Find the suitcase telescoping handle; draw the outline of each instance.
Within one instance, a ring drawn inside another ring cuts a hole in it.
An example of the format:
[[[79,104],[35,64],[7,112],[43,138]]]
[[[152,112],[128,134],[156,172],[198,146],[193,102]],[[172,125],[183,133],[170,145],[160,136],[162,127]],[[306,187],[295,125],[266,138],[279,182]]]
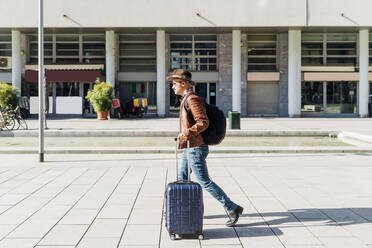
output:
[[[188,181],[192,180],[190,178],[191,171],[190,158],[190,142],[191,141],[187,140],[187,159],[188,163],[187,164],[188,180]],[[178,182],[178,138],[174,138],[176,144],[175,147],[176,163],[176,176]]]

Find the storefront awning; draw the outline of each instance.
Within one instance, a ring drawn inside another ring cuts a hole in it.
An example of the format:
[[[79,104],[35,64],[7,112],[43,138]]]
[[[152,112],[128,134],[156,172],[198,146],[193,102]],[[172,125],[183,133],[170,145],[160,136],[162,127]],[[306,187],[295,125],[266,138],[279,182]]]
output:
[[[44,65],[44,68],[47,70],[103,70],[104,68],[104,64],[51,64],[49,65]],[[26,65],[25,68],[27,70],[38,70],[38,65]]]
[[[98,77],[102,82],[103,78],[103,77],[100,70],[46,70],[46,77],[48,82],[94,82]],[[32,70],[26,70],[25,73],[25,77],[26,81],[34,83],[38,83],[38,71]]]

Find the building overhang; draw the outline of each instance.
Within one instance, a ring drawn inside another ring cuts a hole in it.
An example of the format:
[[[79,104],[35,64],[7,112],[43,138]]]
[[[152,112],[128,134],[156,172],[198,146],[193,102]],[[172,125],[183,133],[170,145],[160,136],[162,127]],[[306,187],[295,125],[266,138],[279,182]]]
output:
[[[330,81],[359,81],[360,79],[360,73],[358,72],[305,72],[304,75],[304,81],[323,81],[321,82]],[[372,81],[372,73],[369,73],[368,81]]]
[[[104,79],[103,78],[100,70],[45,70],[46,78],[47,82],[95,82],[98,77],[102,81]],[[25,73],[25,77],[26,81],[33,83],[37,83],[38,81],[38,71],[34,70],[26,70]]]
[[[50,65],[44,65],[44,68],[47,70],[103,70],[104,68],[104,64],[52,64]],[[25,65],[25,70],[38,70],[38,65]]]
[[[267,82],[280,81],[280,73],[278,72],[248,72],[247,75],[247,81],[250,82],[250,81],[257,82]]]
[[[306,72],[306,71],[311,72],[355,72],[355,67],[353,66],[301,66],[301,71]]]

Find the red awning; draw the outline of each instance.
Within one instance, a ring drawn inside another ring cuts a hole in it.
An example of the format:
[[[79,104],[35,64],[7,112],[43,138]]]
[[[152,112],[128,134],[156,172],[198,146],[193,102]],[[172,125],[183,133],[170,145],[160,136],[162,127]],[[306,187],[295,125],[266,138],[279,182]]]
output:
[[[94,82],[97,78],[98,77],[102,82],[103,78],[100,71],[98,70],[46,70],[46,77],[48,82]],[[34,83],[38,83],[38,71],[30,70],[26,70],[25,73],[25,77],[26,81]]]

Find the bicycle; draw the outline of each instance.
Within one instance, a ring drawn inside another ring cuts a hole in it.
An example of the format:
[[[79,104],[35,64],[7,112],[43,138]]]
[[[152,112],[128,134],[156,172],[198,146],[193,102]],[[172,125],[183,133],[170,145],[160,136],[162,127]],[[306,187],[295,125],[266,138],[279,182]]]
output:
[[[7,109],[7,107],[3,109],[0,107],[0,130],[4,130],[2,129],[5,128],[10,131],[13,130],[13,129],[15,125],[15,120],[12,114],[10,112],[8,107]]]
[[[28,126],[26,122],[23,118],[20,110],[20,106],[18,105],[15,109],[10,111],[10,113],[12,117],[16,122],[17,126],[13,128],[15,129],[13,130],[17,130],[21,127],[25,130],[29,129],[28,128]]]

